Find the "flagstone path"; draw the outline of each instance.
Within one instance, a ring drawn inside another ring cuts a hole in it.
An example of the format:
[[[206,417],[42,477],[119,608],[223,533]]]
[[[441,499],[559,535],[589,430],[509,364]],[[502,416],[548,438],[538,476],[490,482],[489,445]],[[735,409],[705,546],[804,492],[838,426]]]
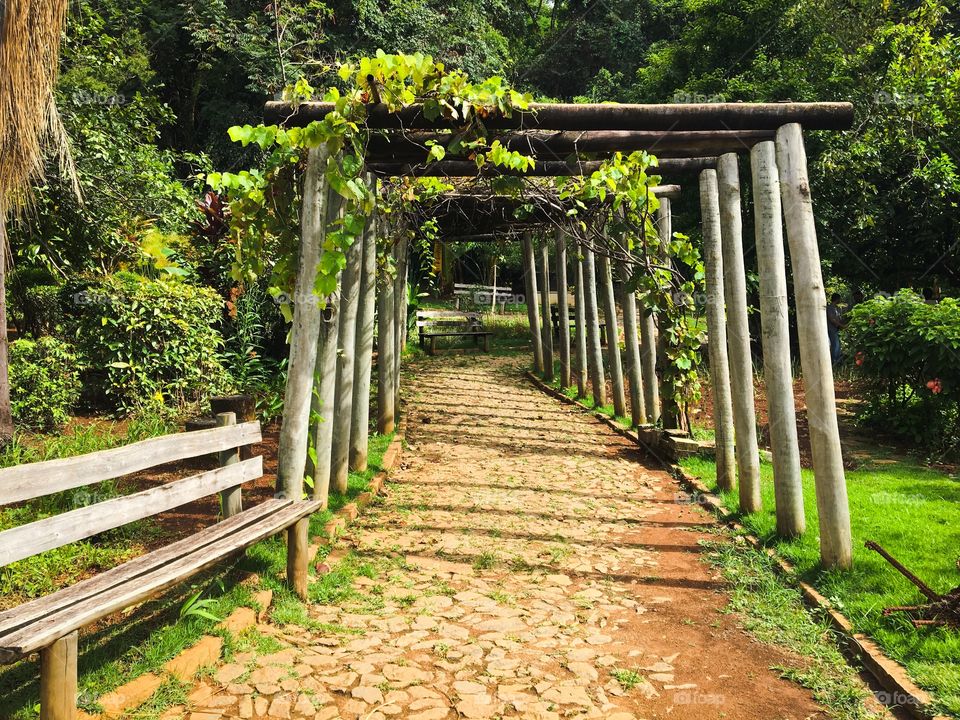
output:
[[[424,360],[407,384],[407,451],[384,497],[355,522],[329,563],[347,584],[324,604],[310,606],[316,628],[273,630],[283,649],[266,655],[244,654],[213,678],[242,700],[226,713],[243,717],[441,720],[459,718],[602,718],[609,720],[652,718],[827,718],[806,690],[781,678],[773,666],[797,664],[798,658],[752,640],[724,610],[725,584],[702,559],[699,540],[718,536],[711,516],[684,501],[674,480],[664,471],[646,466],[631,444],[595,420],[540,393],[522,377],[517,358],[467,357]]]

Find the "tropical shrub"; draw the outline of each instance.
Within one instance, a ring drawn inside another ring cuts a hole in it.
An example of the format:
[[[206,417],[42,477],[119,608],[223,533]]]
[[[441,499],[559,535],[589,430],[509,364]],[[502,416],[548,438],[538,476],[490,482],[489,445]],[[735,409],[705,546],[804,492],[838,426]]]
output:
[[[43,337],[36,340],[20,339],[11,344],[9,350],[12,413],[16,424],[22,427],[43,431],[53,431],[63,426],[69,418],[69,412],[79,399],[80,387],[78,360],[73,348],[68,344],[51,337]]]
[[[75,312],[73,334],[86,366],[85,385],[95,392],[94,398],[122,411],[163,405],[178,407],[201,400],[224,389],[228,379],[220,360],[222,340],[217,328],[222,319],[223,302],[212,289],[194,286],[171,277],[147,278],[128,272],[121,272],[104,278],[72,294]]]
[[[949,297],[936,304],[928,304],[916,293],[905,290],[892,297],[878,297],[858,305],[851,312],[848,339],[858,374],[865,382],[868,404],[861,418],[868,424],[879,426],[928,450],[945,452],[956,437],[960,424],[960,301]]]

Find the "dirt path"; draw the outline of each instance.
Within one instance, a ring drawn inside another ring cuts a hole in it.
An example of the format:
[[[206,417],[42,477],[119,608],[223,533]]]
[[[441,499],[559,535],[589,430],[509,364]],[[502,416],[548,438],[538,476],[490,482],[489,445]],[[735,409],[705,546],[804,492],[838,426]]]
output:
[[[804,689],[780,678],[772,667],[798,660],[752,640],[723,609],[724,584],[701,559],[698,542],[715,529],[709,515],[677,500],[678,486],[665,472],[644,468],[630,443],[588,417],[541,394],[521,378],[515,359],[472,356],[425,361],[408,384],[408,452],[385,497],[353,525],[337,558],[347,586],[310,611],[324,629],[300,632],[289,627],[278,636],[288,647],[270,656],[243,656],[219,671],[217,680],[257,691],[241,701],[240,716],[437,720],[459,718],[686,718],[771,719],[827,717]],[[251,675],[243,671],[245,662],[257,666]]]

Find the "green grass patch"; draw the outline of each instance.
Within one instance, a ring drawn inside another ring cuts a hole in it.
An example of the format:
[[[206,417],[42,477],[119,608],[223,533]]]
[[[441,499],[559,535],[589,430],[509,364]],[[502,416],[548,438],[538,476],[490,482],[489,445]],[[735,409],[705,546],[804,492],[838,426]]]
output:
[[[727,542],[719,543],[702,543],[707,550],[707,560],[720,570],[730,585],[731,600],[726,610],[739,613],[744,628],[762,642],[782,647],[798,657],[795,663],[774,667],[782,676],[812,691],[815,700],[829,709],[831,717],[843,720],[858,720],[875,716],[865,709],[863,701],[869,695],[836,646],[827,620],[818,613],[809,611],[804,605],[800,593],[775,572],[772,560],[761,551]]]
[[[771,464],[760,463],[764,511],[740,517],[746,528],[796,566],[801,577],[810,582],[849,618],[857,631],[873,637],[887,654],[904,665],[916,683],[934,694],[940,711],[960,718],[960,633],[944,628],[915,629],[902,614],[884,618],[880,611],[887,606],[915,604],[923,600],[917,589],[875,553],[864,548],[865,540],[875,540],[938,592],[946,592],[960,584],[956,563],[960,541],[960,486],[956,479],[905,458],[880,457],[847,474],[855,564],[850,572],[826,572],[820,569],[814,482],[812,471],[802,471],[808,532],[801,539],[782,541],[775,536],[774,494]],[[683,467],[716,491],[716,467],[712,460],[692,456],[681,461]],[[738,513],[738,499],[735,491],[721,494],[727,507]]]

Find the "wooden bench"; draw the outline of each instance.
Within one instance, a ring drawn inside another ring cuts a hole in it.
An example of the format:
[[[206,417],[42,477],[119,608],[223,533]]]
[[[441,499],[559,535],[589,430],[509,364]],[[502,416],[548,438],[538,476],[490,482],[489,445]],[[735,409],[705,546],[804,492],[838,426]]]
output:
[[[551,323],[553,330],[554,337],[559,338],[560,332],[559,308],[555,305],[550,305]],[[606,344],[606,325],[602,314],[599,319],[599,327],[601,344]],[[571,331],[571,337],[575,337],[576,333],[575,313],[571,310],[568,314],[568,319]]]
[[[471,300],[473,305],[480,306],[490,306],[492,310],[495,305],[499,305],[501,314],[505,313],[505,307],[508,302],[516,300],[511,288],[499,286],[488,286],[476,284],[468,284],[454,283],[454,295],[455,307],[459,310],[463,299]]]
[[[61,590],[0,613],[0,664],[10,664],[39,650],[40,666],[41,720],[64,720],[76,717],[78,629],[149,598],[283,530],[288,529],[288,579],[299,593],[305,593],[307,567],[306,538],[309,515],[320,509],[321,502],[276,497],[244,511],[241,507],[241,484],[262,477],[262,459],[259,455],[241,461],[239,449],[262,440],[259,422],[236,423],[234,413],[219,414],[217,428],[153,438],[126,446],[76,457],[0,469],[0,504],[11,504],[99,483],[168,463],[217,453],[220,467],[125,496],[111,498],[0,532],[0,567],[172,509],[215,493],[221,496],[222,519],[204,530]]]
[[[431,310],[433,311],[417,311],[417,325],[421,349],[428,345],[427,351],[431,356],[436,354],[436,339],[444,337],[473,337],[475,346],[482,340],[484,351],[489,353],[491,331],[483,329],[481,313],[467,312]]]

